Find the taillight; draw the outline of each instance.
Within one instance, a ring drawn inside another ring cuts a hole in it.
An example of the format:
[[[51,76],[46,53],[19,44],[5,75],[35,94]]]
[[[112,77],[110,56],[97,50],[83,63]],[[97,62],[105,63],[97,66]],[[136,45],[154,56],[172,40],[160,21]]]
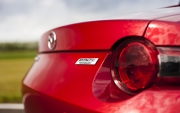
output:
[[[152,83],[153,79],[157,76],[158,70],[158,52],[154,45],[152,43],[145,39],[141,38],[137,38],[135,39],[130,39],[125,41],[119,45],[115,51],[114,56],[113,66],[112,71],[114,81],[117,86],[122,90],[128,93],[136,93],[146,88]]]

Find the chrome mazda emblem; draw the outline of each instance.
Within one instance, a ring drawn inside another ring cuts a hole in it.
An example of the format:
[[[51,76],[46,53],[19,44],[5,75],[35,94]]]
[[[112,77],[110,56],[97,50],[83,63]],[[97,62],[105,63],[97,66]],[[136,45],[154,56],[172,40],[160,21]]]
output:
[[[48,36],[48,47],[51,51],[52,50],[56,47],[56,36],[55,32],[51,31],[49,35]]]

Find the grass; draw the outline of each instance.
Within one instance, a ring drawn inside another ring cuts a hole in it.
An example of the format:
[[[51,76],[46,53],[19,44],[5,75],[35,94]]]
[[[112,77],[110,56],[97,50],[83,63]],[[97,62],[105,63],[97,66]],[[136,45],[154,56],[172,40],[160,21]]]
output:
[[[20,102],[22,101],[21,88],[21,82],[24,76],[32,64],[33,64],[34,58],[36,56],[37,52],[35,51],[15,51],[13,52],[0,52],[0,103],[9,103]]]

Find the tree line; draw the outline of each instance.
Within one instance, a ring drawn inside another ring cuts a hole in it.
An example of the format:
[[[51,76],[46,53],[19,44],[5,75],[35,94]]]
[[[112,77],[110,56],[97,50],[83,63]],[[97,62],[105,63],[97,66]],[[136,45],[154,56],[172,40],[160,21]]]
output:
[[[38,42],[22,42],[24,43],[18,42],[14,42],[8,43],[10,42],[6,43],[0,43],[0,51],[24,51],[29,50],[27,51],[33,50],[31,51],[36,50],[37,52],[38,48]]]

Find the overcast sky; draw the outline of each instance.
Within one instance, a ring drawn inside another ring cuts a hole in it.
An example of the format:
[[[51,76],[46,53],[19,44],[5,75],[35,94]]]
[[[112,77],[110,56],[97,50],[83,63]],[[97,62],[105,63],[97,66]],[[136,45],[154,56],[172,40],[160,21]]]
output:
[[[48,30],[60,26],[73,23],[98,19],[119,15],[122,15],[135,12],[150,10],[167,6],[178,4],[180,0],[0,0],[0,42],[21,42],[34,41],[38,41],[42,34]]]

